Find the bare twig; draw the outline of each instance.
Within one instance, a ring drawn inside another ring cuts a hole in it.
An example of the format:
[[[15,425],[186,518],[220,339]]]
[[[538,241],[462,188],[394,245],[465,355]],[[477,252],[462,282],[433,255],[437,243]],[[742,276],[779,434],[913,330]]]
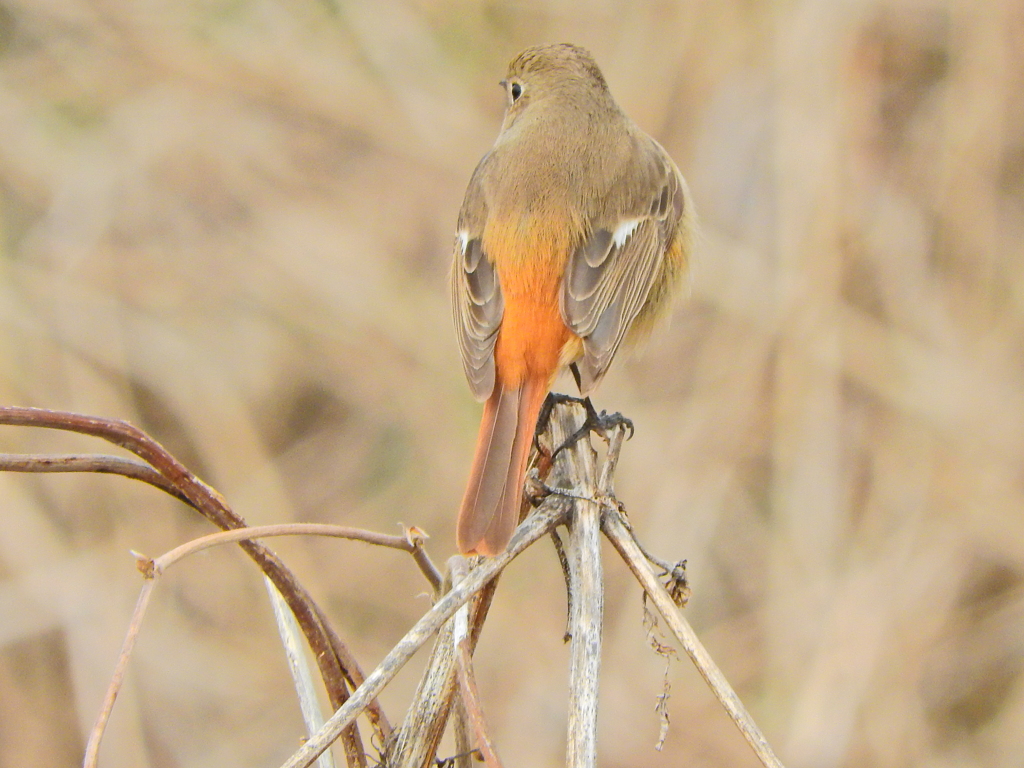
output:
[[[232,510],[218,492],[204,483],[145,432],[124,421],[87,416],[75,413],[11,406],[0,406],[0,425],[27,426],[75,432],[101,438],[126,449],[150,465],[177,491],[174,495],[185,500],[205,517],[224,531],[246,527],[244,520]],[[348,684],[354,688],[359,685],[364,675],[346,647],[324,622],[322,613],[311,597],[275,554],[260,543],[246,539],[238,543],[270,578],[286,600],[304,632],[319,666],[332,706],[339,707],[348,699]],[[379,707],[375,706],[375,724],[386,723]]]
[[[456,639],[456,654],[457,676],[463,704],[479,750],[488,768],[502,768],[502,764],[489,738],[474,674],[468,634],[461,637]],[[460,611],[467,607],[463,606]]]
[[[457,609],[477,592],[527,547],[564,519],[569,510],[569,502],[562,497],[552,496],[518,528],[504,554],[486,560],[467,577],[466,581],[452,589],[426,614],[421,618],[387,655],[380,664],[353,693],[345,705],[338,709],[321,730],[316,734],[281,767],[298,768],[307,766],[338,737],[341,730],[356,718],[359,714],[439,627],[453,615]]]
[[[782,768],[782,764],[775,755],[767,741],[720,670],[705,649],[673,600],[650,567],[645,556],[626,527],[618,511],[608,510],[603,518],[603,530],[665,619],[670,629],[766,768]]]
[[[169,551],[154,560],[155,567],[161,570],[183,558],[208,548],[241,541],[284,536],[318,536],[340,538],[368,543],[378,546],[414,553],[422,546],[406,537],[389,535],[348,526],[314,523],[288,523],[240,528],[207,535],[189,541]],[[439,574],[427,557],[431,570],[424,575],[430,580]]]
[[[633,538],[638,547],[646,559],[652,564],[662,569],[664,575],[671,575],[679,567],[680,563],[671,563],[655,555],[640,541],[634,535]],[[623,518],[623,524],[630,533],[633,534],[632,527],[629,523],[628,519]]]
[[[434,758],[448,721],[455,690],[453,619],[443,624],[436,636],[428,663],[405,715],[391,742],[386,745],[386,764],[392,768],[421,768],[429,764]],[[468,606],[463,606],[459,611],[468,610]]]
[[[157,579],[170,567],[189,555],[217,545],[232,543],[248,537],[318,533],[368,541],[407,550],[411,545],[405,539],[339,526],[288,524],[283,525],[241,529],[206,536],[178,547],[155,559],[134,552],[138,568],[145,579],[114,673],[108,686],[100,713],[89,737],[83,764],[87,768],[94,768],[98,759],[98,750],[113,707],[122,685],[125,672]],[[344,732],[344,744],[350,765],[365,768],[365,757],[359,732],[351,726]],[[283,599],[274,588],[271,593],[278,599],[272,601],[281,627],[282,619],[278,612],[278,601]],[[289,652],[289,662],[294,659]],[[304,699],[300,691],[300,702]],[[287,614],[294,621],[293,614]]]
[[[431,585],[435,598],[440,596],[443,584],[443,577],[434,564],[425,550],[424,543],[428,536],[421,530],[415,526],[405,529],[405,537],[411,548],[405,550],[410,552],[421,571]]]
[[[252,539],[300,535],[311,535],[342,538],[410,552],[437,595],[440,588],[440,581],[435,585],[434,579],[440,580],[440,575],[423,548],[423,537],[413,528],[404,536],[394,536],[352,527],[329,524],[291,523],[243,528],[211,534],[187,542],[153,560],[153,568],[160,573],[184,557],[211,547]],[[367,714],[378,730],[382,743],[387,744],[392,737],[393,729],[376,700],[370,704]],[[334,630],[322,615],[318,614],[321,619],[321,625],[328,634],[334,647],[345,648],[344,644],[334,634]],[[364,681],[361,675],[356,680],[355,688]],[[358,672],[358,665],[353,663],[349,668]],[[358,734],[352,734],[352,743],[358,738]]]
[[[387,751],[387,765],[397,768],[421,768],[431,763],[434,759],[455,702],[464,703],[466,698],[455,697],[461,645],[466,645],[467,652],[471,654],[479,636],[480,627],[487,612],[500,574],[493,578],[467,603],[460,607],[453,618],[446,622],[437,635],[428,664],[404,719]],[[449,588],[465,581],[472,567],[479,565],[481,558],[468,558],[456,556],[448,560]],[[456,762],[468,766],[472,747],[467,736],[457,748]]]
[[[384,744],[391,738],[393,729],[378,700],[374,698],[367,706],[365,712],[375,731],[379,743]],[[319,607],[313,604],[319,623],[328,639],[332,648],[341,649],[347,654],[347,647]],[[354,689],[364,682],[364,676],[358,664],[354,663],[347,667]]]
[[[152,573],[159,574],[188,555],[216,546],[259,538],[300,535],[313,535],[342,538],[415,553],[416,549],[422,549],[422,542],[411,537],[394,536],[352,527],[327,524],[291,523],[244,528],[210,534],[187,542],[150,561]],[[367,714],[378,730],[382,743],[390,739],[393,729],[376,700],[370,703]],[[333,629],[322,614],[318,613],[321,625],[330,636],[332,647],[345,648],[341,640],[334,635]],[[358,734],[352,734],[350,740],[353,748],[358,739]],[[364,681],[361,672],[356,679],[356,687]],[[353,661],[349,669],[358,672],[358,665]],[[434,574],[438,573],[427,557]],[[353,749],[351,755],[357,754]]]
[[[454,699],[453,733],[455,741],[455,753],[450,761],[452,768],[471,768],[475,753],[473,749],[474,737],[466,700],[464,694]],[[448,560],[448,574],[453,584],[461,583],[468,576],[470,560],[459,555]],[[467,606],[472,603],[468,603],[458,609],[452,622],[458,626],[453,626],[453,638],[466,634],[469,630],[469,619]],[[490,581],[486,588],[493,595],[495,587],[500,578],[500,574]]]
[[[107,689],[97,720],[90,732],[83,759],[83,768],[93,768],[97,765],[99,750],[103,735],[117,697],[122,685],[125,672],[147,608],[155,583],[149,575],[143,585],[110,682]]]
[[[99,454],[0,454],[0,471],[7,471],[29,473],[99,473],[116,474],[150,484],[191,506],[191,502],[170,482],[148,464],[139,460],[125,457]]]
[[[489,768],[501,768],[501,763],[489,738],[473,670],[472,655],[483,619],[486,614],[499,574],[487,584],[474,600],[460,607],[449,623],[452,627],[452,641],[454,649],[456,676],[460,692],[459,703],[459,716],[464,718],[468,728],[462,728],[463,734],[457,737],[457,753],[455,759],[458,766],[468,766],[474,754],[468,731],[471,731],[480,754]],[[457,585],[467,578],[471,561],[459,557],[452,558],[450,570],[453,585]]]
[[[475,596],[472,604],[473,609],[469,622],[469,651],[471,656],[475,650],[501,576],[500,572],[486,584]],[[456,743],[457,749],[456,768],[469,768],[475,755],[480,754],[473,748],[467,726],[471,702],[468,706],[463,695],[458,698],[458,718],[456,722]],[[458,569],[453,569],[453,578],[455,578]],[[465,573],[456,577],[464,580]],[[479,719],[482,724],[482,711]],[[485,732],[484,737],[490,742]]]

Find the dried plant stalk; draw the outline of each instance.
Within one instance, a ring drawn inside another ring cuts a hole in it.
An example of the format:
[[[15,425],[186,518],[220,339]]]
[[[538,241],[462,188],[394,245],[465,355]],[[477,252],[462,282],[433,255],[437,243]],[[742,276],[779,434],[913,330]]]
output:
[[[610,510],[603,518],[603,530],[625,561],[647,594],[665,619],[670,629],[763,764],[767,768],[783,768],[782,764],[722,673],[701,643],[670,595],[653,571],[640,548],[625,525],[619,512]]]

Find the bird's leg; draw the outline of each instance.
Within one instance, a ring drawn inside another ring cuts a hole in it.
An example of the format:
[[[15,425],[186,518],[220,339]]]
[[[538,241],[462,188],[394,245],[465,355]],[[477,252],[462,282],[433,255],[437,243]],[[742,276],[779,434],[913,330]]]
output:
[[[632,421],[618,413],[608,414],[603,410],[599,415],[587,395],[581,401],[587,412],[587,420],[586,425],[590,430],[598,432],[604,438],[614,427],[623,426],[627,428],[629,432],[628,440],[635,433]],[[581,377],[577,363],[573,362],[569,367],[579,390],[582,394]],[[574,436],[573,440],[578,440],[580,436]]]
[[[582,404],[586,407],[583,399],[559,393],[549,392],[545,400],[542,405],[538,418],[534,439],[534,445],[540,452],[542,449],[538,440],[540,436],[548,428],[551,415],[556,405],[567,403],[577,403]],[[553,462],[554,456],[563,448],[559,448],[558,450],[552,453],[551,458]],[[594,408],[590,406],[590,412]]]
[[[573,445],[586,435],[594,431],[607,440],[608,433],[617,427],[622,426],[629,430],[627,440],[634,435],[634,427],[632,421],[618,413],[597,412],[589,396],[577,397],[555,393],[549,393],[542,407],[537,428],[538,435],[545,430],[555,405],[568,402],[581,404],[586,412],[586,419],[581,427],[550,454],[552,463],[561,451]],[[575,362],[569,366],[578,388],[582,390],[580,372]],[[535,444],[539,445],[535,434]]]
[[[572,375],[574,379],[577,386],[578,391],[582,393],[582,389],[581,376],[578,366],[577,362],[572,362],[569,366]]]

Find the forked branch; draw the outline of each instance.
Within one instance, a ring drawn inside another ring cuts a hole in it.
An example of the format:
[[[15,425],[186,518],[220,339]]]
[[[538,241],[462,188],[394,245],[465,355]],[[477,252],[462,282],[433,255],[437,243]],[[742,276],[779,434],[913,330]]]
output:
[[[98,456],[4,456],[4,468],[16,471],[94,471],[115,473],[147,482],[186,502],[223,531],[247,527],[245,521],[231,509],[221,495],[204,483],[156,441],[138,428],[124,421],[94,417],[73,413],[12,406],[0,406],[0,425],[22,426],[62,430],[97,437],[124,448],[143,460],[144,464],[122,457]],[[305,589],[272,551],[258,542],[247,538],[238,542],[277,588],[296,617],[317,662],[332,706],[337,707],[347,700],[349,690],[363,683],[363,673],[347,648],[329,626],[322,613]],[[391,728],[377,702],[369,702],[368,714],[382,742],[390,736]],[[346,752],[351,758],[364,753],[356,730],[352,728],[346,735]]]

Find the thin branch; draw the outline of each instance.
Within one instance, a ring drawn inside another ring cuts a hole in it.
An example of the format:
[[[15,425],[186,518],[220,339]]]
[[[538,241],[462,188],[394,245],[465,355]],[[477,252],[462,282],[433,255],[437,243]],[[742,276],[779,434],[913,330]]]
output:
[[[187,556],[216,546],[259,538],[299,535],[314,535],[354,540],[414,553],[416,549],[422,549],[421,543],[408,537],[393,536],[351,527],[327,524],[291,523],[243,528],[206,535],[185,543],[150,561],[150,567],[154,573],[163,573],[168,568]],[[367,713],[384,744],[390,739],[393,729],[378,702],[374,700],[370,703]],[[332,647],[347,650],[346,646],[334,633],[333,627],[314,604],[321,625],[327,633]],[[353,676],[353,689],[364,683],[364,678],[358,664],[352,659],[345,664]]]
[[[456,610],[483,587],[510,562],[531,544],[563,520],[569,511],[569,502],[561,497],[553,496],[548,499],[518,528],[505,552],[497,557],[487,559],[467,577],[466,581],[455,587],[436,603],[391,650],[380,664],[352,694],[346,704],[339,708],[320,731],[316,734],[285,763],[281,768],[305,768],[336,739],[343,728],[357,717],[371,699],[376,697],[411,657]]]
[[[616,510],[608,509],[603,519],[603,530],[656,606],[671,630],[763,764],[767,768],[783,768],[782,764],[722,673],[701,643],[680,610],[648,564],[644,554],[623,522],[621,514]]]
[[[450,768],[472,768],[475,755],[473,737],[464,696],[460,695],[449,700],[449,706],[454,708],[452,713],[455,753],[448,763]],[[499,573],[470,601],[459,608],[454,617],[447,625],[452,627],[451,642],[454,647],[455,638],[469,633],[469,607],[475,603],[477,607],[476,616],[482,622],[481,614],[486,615],[490,602],[485,596],[492,596],[500,579]],[[447,574],[451,584],[458,584],[464,581],[469,572],[471,559],[463,556],[454,556],[448,559]],[[442,765],[436,758],[436,752],[429,757]],[[438,633],[438,642],[442,642],[442,633]]]
[[[194,507],[222,528],[242,527],[237,524],[239,518],[228,508],[222,497],[201,481],[151,437],[130,423],[121,420],[93,417],[75,413],[13,406],[0,406],[0,424],[15,426],[28,426],[74,432],[100,438],[126,449],[153,467],[174,487],[183,493]]]
[[[11,406],[0,406],[0,424],[55,429],[98,437],[126,449],[148,463],[200,513],[223,531],[246,527],[245,521],[231,509],[219,493],[199,479],[156,441],[138,428],[124,421],[87,416],[75,413]],[[348,684],[356,688],[363,676],[355,660],[333,632],[326,627],[322,613],[305,589],[274,553],[258,542],[243,540],[238,543],[274,583],[296,617],[311,647],[333,707],[340,707],[348,698]]]
[[[502,768],[502,764],[488,735],[473,668],[470,647],[470,639],[467,634],[456,642],[456,668],[461,697],[477,746],[488,768]],[[460,611],[465,610],[467,606],[463,606]]]
[[[568,643],[571,638],[571,632],[570,628],[573,614],[573,595],[572,584],[569,560],[563,543],[557,529],[552,529],[550,535],[562,573],[564,581],[567,607],[566,626],[563,636],[563,642]]]
[[[104,698],[100,713],[89,736],[83,764],[87,768],[93,768],[97,764],[99,747],[115,702],[123,683],[124,675],[154,589],[158,578],[170,567],[189,555],[219,544],[232,543],[248,535],[282,535],[304,533],[302,524],[267,526],[265,531],[255,528],[211,534],[198,540],[199,546],[180,546],[155,559],[133,552],[138,570],[142,573],[145,581],[130,622],[124,643]],[[342,733],[349,765],[365,768],[365,756],[358,730],[351,725]],[[400,537],[386,537],[368,532],[336,526],[325,526],[335,535],[343,535],[347,538],[359,538],[362,533],[367,539],[384,538],[385,542],[399,549],[406,549],[410,544]],[[283,621],[278,610],[282,598],[268,578],[279,628]],[[294,615],[290,611],[286,615],[295,623]],[[384,719],[384,724],[390,733],[390,727]],[[370,707],[378,706],[375,700]],[[300,702],[304,699],[300,691]]]
[[[374,698],[367,706],[365,712],[376,732],[379,743],[384,744],[392,737],[393,729],[378,700]],[[328,639],[331,648],[340,649],[344,654],[348,654],[347,647],[317,604],[313,605],[320,625]],[[342,656],[342,663],[348,674],[353,689],[358,688],[365,680],[362,670],[354,658],[349,661],[347,656]]]
[[[460,607],[450,622],[453,626],[451,639],[454,652],[456,677],[460,691],[458,717],[462,722],[456,737],[456,764],[461,767],[469,766],[475,753],[471,742],[477,743],[479,753],[489,768],[503,768],[487,732],[486,723],[473,670],[472,655],[500,574],[487,584],[474,600]],[[464,581],[468,575],[471,561],[461,557],[450,559],[450,572],[453,585]]]
[[[641,542],[633,534],[632,527],[627,519],[623,519],[623,524],[633,537],[636,544],[646,559],[652,564],[662,569],[663,575],[671,575],[679,567],[679,563],[671,563],[655,555]]]
[[[173,496],[184,503],[191,505],[190,500],[160,474],[148,464],[137,459],[101,454],[12,454],[0,453],[0,471],[7,471],[27,473],[97,473],[116,474],[147,483]]]
[[[473,607],[469,627],[469,653],[471,658],[475,650],[498,585],[501,576],[500,572],[486,584],[476,595],[472,603]],[[469,718],[468,708],[462,695],[458,701],[459,706],[456,724],[456,768],[469,768],[476,753],[472,748],[467,727]],[[453,577],[458,573],[459,567],[452,568]],[[554,526],[550,531],[554,533]]]
[[[99,715],[90,733],[83,759],[83,768],[96,768],[100,745],[117,697],[122,685],[127,666],[155,585],[152,576],[147,576],[141,591],[112,676],[104,696]]]
[[[456,688],[457,638],[468,637],[471,654],[501,574],[494,577],[440,629],[436,636],[428,663],[401,725],[392,741],[387,744],[385,764],[394,768],[420,768],[432,764],[455,704],[456,756],[453,760],[461,768],[470,766],[472,745],[465,731],[465,708],[461,699],[455,696]],[[455,556],[448,560],[446,585],[441,594],[465,580],[471,568],[479,564],[480,559]]]
[[[448,722],[456,688],[454,660],[453,626],[457,618],[444,623],[436,634],[427,664],[401,724],[396,731],[393,739],[386,746],[384,763],[391,768],[422,768],[431,764],[434,759]],[[469,609],[465,604],[458,613]]]
[[[410,546],[406,551],[410,552],[421,571],[431,585],[435,598],[440,597],[444,579],[428,555],[424,546],[425,540],[430,537],[417,527],[405,528],[405,537]]]
[[[0,453],[0,471],[8,471],[28,473],[97,473],[116,474],[147,483],[173,496],[186,504],[192,505],[188,498],[150,465],[137,459],[101,454],[12,454]],[[435,592],[440,588],[442,577],[423,546],[425,535],[417,528],[408,529],[404,537],[366,532],[362,535],[344,533],[355,529],[345,529],[340,526],[315,526],[311,524],[301,531],[276,533],[265,532],[258,536],[236,538],[231,541],[282,535],[306,535],[329,536],[356,539],[409,552]]]
[[[318,536],[340,538],[368,543],[373,545],[396,549],[412,553],[416,547],[407,537],[389,535],[354,527],[314,523],[287,523],[248,527],[210,534],[188,541],[153,560],[157,569],[161,570],[194,553],[213,547],[247,540],[287,536]]]

